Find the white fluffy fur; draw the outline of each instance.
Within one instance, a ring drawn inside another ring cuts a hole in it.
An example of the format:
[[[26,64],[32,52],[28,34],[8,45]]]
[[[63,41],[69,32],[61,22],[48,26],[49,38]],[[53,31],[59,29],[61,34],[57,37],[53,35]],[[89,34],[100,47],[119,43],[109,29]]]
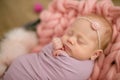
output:
[[[21,55],[26,54],[30,52],[32,48],[36,46],[38,41],[37,38],[36,34],[34,32],[25,30],[24,28],[18,28],[16,29],[15,29],[9,32],[5,35],[5,39],[3,39],[0,45],[0,77],[3,75],[6,69],[11,63],[15,58]]]

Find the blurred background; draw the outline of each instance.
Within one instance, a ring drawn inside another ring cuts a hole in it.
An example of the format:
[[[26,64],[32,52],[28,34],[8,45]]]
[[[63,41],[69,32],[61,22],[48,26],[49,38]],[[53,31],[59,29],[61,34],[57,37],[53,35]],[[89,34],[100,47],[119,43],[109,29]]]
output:
[[[35,5],[38,4],[40,4],[44,7],[42,8],[47,8],[49,2],[50,4],[51,0],[0,0],[0,38],[2,37],[4,33],[5,33],[9,30],[13,29],[15,27],[19,27],[24,25],[32,21],[34,21],[39,18],[39,13],[36,13],[34,10]]]
[[[40,4],[42,5],[44,9],[48,7],[48,4],[53,0],[0,0],[0,11],[1,9],[0,14],[0,38],[2,37],[4,33],[5,33],[9,30],[13,29],[15,27],[19,27],[24,25],[29,22],[34,21],[39,18],[39,14],[41,13],[36,13],[34,10],[35,3],[36,4]],[[120,6],[120,0],[113,0],[114,4]]]

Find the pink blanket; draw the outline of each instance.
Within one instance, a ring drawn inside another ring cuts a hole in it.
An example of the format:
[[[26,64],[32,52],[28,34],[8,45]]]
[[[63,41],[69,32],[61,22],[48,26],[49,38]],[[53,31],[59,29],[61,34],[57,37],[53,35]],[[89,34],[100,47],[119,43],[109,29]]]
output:
[[[111,80],[116,76],[120,73],[120,51],[119,53],[120,49],[120,6],[114,6],[111,0],[53,0],[49,6],[47,10],[45,10],[40,14],[40,18],[42,21],[43,22],[39,25],[38,26],[37,31],[39,38],[39,46],[34,49],[34,51],[40,50],[44,45],[51,41],[51,39],[55,36],[61,36],[65,33],[64,32],[74,20],[77,16],[80,16],[92,13],[101,15],[105,17],[111,24],[113,28],[113,36],[112,41],[104,52],[104,55],[101,55],[99,59],[98,60],[97,59],[95,64],[93,73],[91,77],[92,80],[98,80],[96,79],[103,80]]]

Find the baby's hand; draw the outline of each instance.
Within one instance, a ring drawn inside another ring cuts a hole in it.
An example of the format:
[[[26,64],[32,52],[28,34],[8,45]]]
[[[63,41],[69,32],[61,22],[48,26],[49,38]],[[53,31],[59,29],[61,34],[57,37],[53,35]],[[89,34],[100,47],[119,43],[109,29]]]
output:
[[[55,50],[59,50],[63,48],[63,44],[60,38],[56,37],[54,37],[52,41],[53,43],[53,47]]]
[[[63,44],[60,38],[56,37],[54,37],[52,41],[53,45],[53,50],[54,48],[53,53],[54,56],[59,56],[60,55],[60,51],[63,50]]]
[[[55,57],[59,56],[62,51],[63,50],[54,50],[53,53],[54,58]]]

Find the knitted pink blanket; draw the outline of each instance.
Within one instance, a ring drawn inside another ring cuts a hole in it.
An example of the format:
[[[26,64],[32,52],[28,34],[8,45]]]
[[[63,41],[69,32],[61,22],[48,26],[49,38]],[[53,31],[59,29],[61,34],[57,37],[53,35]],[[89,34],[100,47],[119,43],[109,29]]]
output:
[[[64,32],[75,19],[78,16],[80,16],[92,13],[98,14],[103,16],[112,24],[113,30],[113,35],[112,40],[111,42],[107,48],[104,52],[104,55],[101,55],[98,60],[96,60],[93,73],[92,74],[90,79],[93,80],[112,80],[119,75],[120,71],[120,52],[120,6],[114,6],[111,0],[53,0],[49,6],[47,10],[45,10],[40,14],[40,18],[42,21],[42,23],[37,27],[37,31],[39,38],[39,45],[36,49],[35,47],[35,51],[39,50],[46,44],[51,41],[51,39],[55,36],[61,36],[65,33]]]

